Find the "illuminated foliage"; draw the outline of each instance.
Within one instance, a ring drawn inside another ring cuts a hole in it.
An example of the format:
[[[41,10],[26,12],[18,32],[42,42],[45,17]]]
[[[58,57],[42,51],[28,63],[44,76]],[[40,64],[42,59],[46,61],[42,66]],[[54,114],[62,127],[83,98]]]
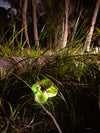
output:
[[[58,90],[56,86],[51,80],[47,79],[44,79],[39,82],[36,82],[36,84],[33,84],[32,89],[31,87],[32,91],[36,92],[35,93],[35,101],[39,103],[45,103],[48,99],[49,97],[53,97],[57,95],[58,91]]]

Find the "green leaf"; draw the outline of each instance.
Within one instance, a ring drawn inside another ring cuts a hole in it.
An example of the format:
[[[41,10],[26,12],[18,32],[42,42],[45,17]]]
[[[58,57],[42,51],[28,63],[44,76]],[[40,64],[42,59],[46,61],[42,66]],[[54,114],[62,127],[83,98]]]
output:
[[[30,89],[36,93],[39,91],[39,88],[37,84],[33,84],[32,88]]]
[[[47,91],[48,97],[53,97],[57,95],[58,91],[57,87],[55,86],[51,86]]]
[[[100,29],[96,27],[96,29],[100,34]]]
[[[40,93],[42,92],[37,92],[35,96],[35,101],[39,103],[43,103],[47,101],[48,97],[48,96],[47,92],[44,92]]]
[[[43,79],[43,81],[42,79],[40,83],[39,81],[39,84],[41,87],[42,90],[42,87],[46,89],[50,88],[52,85],[53,84],[51,80],[47,79]]]
[[[13,119],[13,109],[12,105],[8,102],[8,103],[10,110],[11,116]]]

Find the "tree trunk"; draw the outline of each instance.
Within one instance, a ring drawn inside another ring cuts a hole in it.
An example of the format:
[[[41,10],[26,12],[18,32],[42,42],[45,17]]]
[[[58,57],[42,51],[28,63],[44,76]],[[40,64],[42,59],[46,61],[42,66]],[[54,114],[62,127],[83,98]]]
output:
[[[64,33],[63,44],[62,48],[66,47],[67,40],[68,34],[68,10],[69,0],[65,0],[65,19],[66,19]]]
[[[99,10],[100,2],[100,0],[97,0],[96,4],[93,15],[91,25],[90,30],[87,36],[86,43],[85,41],[86,47],[86,51],[89,52],[90,50],[90,45],[93,33],[95,24],[96,22],[97,15]]]
[[[36,46],[36,48],[39,48],[39,44],[38,33],[37,23],[36,10],[36,4],[35,0],[32,0],[33,14],[33,26],[34,38]]]
[[[31,48],[30,45],[28,34],[27,27],[27,20],[26,16],[27,12],[28,0],[24,0],[24,4],[22,10],[22,14],[23,24],[25,28],[24,33],[25,31],[25,36],[28,46],[28,48]]]

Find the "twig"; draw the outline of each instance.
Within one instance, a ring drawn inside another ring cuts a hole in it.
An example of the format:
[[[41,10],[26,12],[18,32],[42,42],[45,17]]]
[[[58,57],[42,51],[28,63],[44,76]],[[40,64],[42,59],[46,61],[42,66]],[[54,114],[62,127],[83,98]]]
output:
[[[50,114],[52,113],[48,111],[43,105],[43,104],[40,103],[40,104],[43,109],[52,119],[59,132],[59,133],[63,133],[62,132],[59,125],[58,124],[56,120],[52,114]]]
[[[33,127],[42,123],[43,122],[38,122],[38,123],[28,126],[30,125],[28,125],[18,130],[21,131],[27,128]]]

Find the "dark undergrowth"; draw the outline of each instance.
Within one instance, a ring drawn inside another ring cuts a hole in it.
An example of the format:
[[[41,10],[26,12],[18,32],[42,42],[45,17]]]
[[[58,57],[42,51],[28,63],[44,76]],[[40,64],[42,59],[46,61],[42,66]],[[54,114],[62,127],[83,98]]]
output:
[[[100,127],[99,123],[100,123],[99,103],[100,79],[100,68],[99,64],[94,63],[91,61],[95,61],[95,56],[91,55],[81,56],[83,55],[77,56],[70,56],[64,55],[62,56],[55,56],[51,57],[47,60],[45,65],[40,70],[40,67],[34,67],[29,71],[20,75],[23,80],[22,82],[16,75],[13,75],[7,79],[0,80],[0,132],[3,133],[58,133],[57,128],[52,120],[48,115],[42,108],[40,104],[35,102],[33,93],[31,90],[23,81],[27,82],[31,86],[38,80],[40,80],[46,77],[52,80],[58,88],[58,93],[56,97],[50,98],[43,104],[46,109],[50,111],[56,120],[60,127],[63,133],[100,133]]]

